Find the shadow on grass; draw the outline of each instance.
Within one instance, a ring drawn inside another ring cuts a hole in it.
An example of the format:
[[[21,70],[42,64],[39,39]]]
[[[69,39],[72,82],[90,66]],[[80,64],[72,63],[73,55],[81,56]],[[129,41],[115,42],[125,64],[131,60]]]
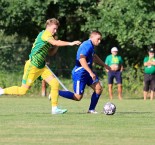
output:
[[[128,114],[155,114],[155,112],[142,112],[134,111],[132,112],[117,112],[118,115],[125,114],[123,115]]]

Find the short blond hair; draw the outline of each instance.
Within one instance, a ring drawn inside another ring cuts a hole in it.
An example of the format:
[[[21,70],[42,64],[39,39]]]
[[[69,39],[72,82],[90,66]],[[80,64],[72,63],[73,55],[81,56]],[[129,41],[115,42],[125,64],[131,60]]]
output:
[[[50,18],[52,19],[48,19],[46,22],[46,27],[52,24],[54,24],[58,26],[60,25],[59,20],[58,20],[55,18]]]

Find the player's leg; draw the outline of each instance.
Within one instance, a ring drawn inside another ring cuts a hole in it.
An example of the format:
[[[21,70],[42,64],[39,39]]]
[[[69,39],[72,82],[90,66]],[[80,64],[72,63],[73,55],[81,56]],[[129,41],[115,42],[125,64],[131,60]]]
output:
[[[149,75],[145,74],[144,75],[144,82],[143,95],[145,101],[147,98],[147,96],[149,89],[150,84]]]
[[[118,84],[117,87],[118,85],[118,99],[121,100],[122,100],[122,84]]]
[[[52,112],[50,113],[55,114],[62,114],[68,111],[66,110],[68,109],[59,109],[58,106],[58,95],[59,97],[58,93],[59,87],[59,82],[57,80],[48,68],[45,66],[41,75],[42,78],[49,84],[51,88],[50,95],[52,98],[51,100]]]
[[[116,82],[117,82],[118,92],[118,99],[121,100],[122,100],[122,78],[121,74],[123,74],[119,71],[118,70],[115,74]]]
[[[80,101],[83,97],[84,90],[86,85],[86,82],[85,81],[81,81],[81,80],[76,79],[74,80],[73,81],[73,87],[74,93],[69,91],[63,91],[59,90],[59,95],[65,98],[77,101]]]
[[[113,89],[113,84],[108,84],[109,97],[111,101],[113,98],[113,92],[112,87]]]
[[[102,87],[97,77],[95,84],[94,82],[93,84],[93,82],[90,77],[90,80],[88,84],[89,85],[90,85],[90,86],[94,91],[92,95],[90,104],[89,108],[88,113],[97,114],[97,112],[95,110],[97,104],[99,99],[102,92]],[[91,83],[91,86],[90,84]]]
[[[73,83],[73,87],[74,93],[70,91],[65,91],[59,90],[59,95],[65,98],[77,101],[80,101],[82,99],[84,91],[86,85],[86,81],[81,80],[79,76],[81,76],[77,73],[73,73],[72,75]]]
[[[22,84],[19,88],[19,86],[14,86],[6,88],[2,90],[3,92],[3,94],[18,95],[22,95],[26,94],[26,93],[36,78],[38,77],[36,72],[38,71],[37,68],[32,65],[31,65],[30,61],[27,61],[24,68],[24,73],[23,77]]]
[[[113,89],[112,91],[113,87],[113,83],[114,75],[113,77],[114,73],[114,72],[109,71],[108,74],[108,87],[109,97],[111,101],[113,98]]]
[[[154,91],[151,90],[150,93],[150,100],[153,100],[154,96]]]
[[[151,76],[150,81],[151,81],[150,84],[150,91],[151,89],[150,96],[150,100],[153,100],[154,96],[155,88],[155,75],[151,75],[150,78]]]
[[[68,99],[75,100],[76,101],[80,101],[82,99],[83,95],[84,94],[77,94],[70,91],[65,91],[59,90],[59,94],[60,96],[65,98]]]

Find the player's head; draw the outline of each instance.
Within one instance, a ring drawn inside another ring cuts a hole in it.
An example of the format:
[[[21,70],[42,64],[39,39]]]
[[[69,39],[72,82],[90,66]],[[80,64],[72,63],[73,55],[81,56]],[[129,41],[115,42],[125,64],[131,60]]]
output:
[[[58,20],[54,18],[50,18],[52,19],[48,19],[46,22],[46,29],[48,29],[52,34],[53,35],[56,33],[58,28],[60,24]]]
[[[94,46],[98,46],[101,41],[102,37],[102,35],[99,31],[95,30],[91,32],[90,35],[90,39],[92,42]]]
[[[154,57],[155,53],[155,49],[151,47],[151,48],[148,49],[148,53],[150,57]]]
[[[117,55],[118,51],[117,47],[113,47],[111,50],[111,52],[113,55]]]

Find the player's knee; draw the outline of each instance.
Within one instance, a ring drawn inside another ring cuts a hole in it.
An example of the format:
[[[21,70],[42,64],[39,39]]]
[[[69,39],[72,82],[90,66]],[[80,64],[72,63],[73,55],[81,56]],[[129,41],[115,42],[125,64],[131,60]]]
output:
[[[55,78],[54,78],[49,82],[49,86],[50,85],[52,89],[58,89],[59,87],[59,83],[57,79]]]
[[[103,88],[101,87],[99,87],[95,89],[96,94],[101,94],[103,90]]]
[[[147,85],[145,85],[143,89],[144,91],[148,92],[149,90],[149,86]]]
[[[74,95],[74,100],[76,101],[80,101],[81,100],[83,96],[81,95]]]

